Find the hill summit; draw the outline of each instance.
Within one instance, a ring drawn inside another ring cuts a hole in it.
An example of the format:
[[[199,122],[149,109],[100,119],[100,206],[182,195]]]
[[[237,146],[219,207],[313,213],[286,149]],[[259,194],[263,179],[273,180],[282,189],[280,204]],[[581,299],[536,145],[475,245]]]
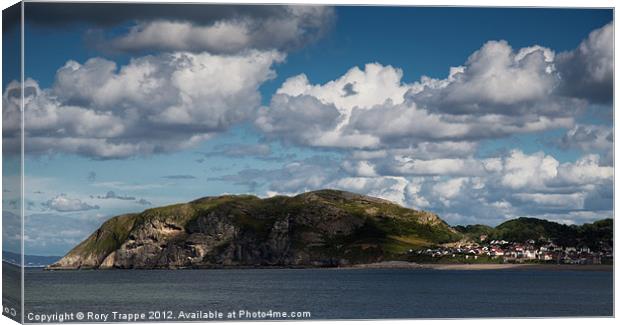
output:
[[[56,263],[50,265],[47,269],[134,268],[148,269],[153,268],[250,267],[308,267],[339,266],[386,261],[401,257],[410,250],[455,241],[463,236],[433,213],[409,209],[382,199],[337,190],[318,190],[291,197],[279,196],[263,199],[249,195],[229,195],[202,198],[191,202],[150,209],[140,213],[113,217]]]

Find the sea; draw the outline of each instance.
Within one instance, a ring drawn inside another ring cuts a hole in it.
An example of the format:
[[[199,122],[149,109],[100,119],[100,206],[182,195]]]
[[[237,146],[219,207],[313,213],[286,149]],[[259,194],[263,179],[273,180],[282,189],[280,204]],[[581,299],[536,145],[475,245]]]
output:
[[[234,269],[45,271],[40,268],[28,268],[25,272],[25,297],[26,322],[40,322],[42,317],[65,316],[64,321],[98,322],[103,321],[121,321],[130,315],[139,321],[164,321],[276,319],[385,319],[432,318],[536,317],[595,316],[613,316],[613,272],[606,271],[532,270],[445,270],[419,269]],[[74,319],[80,313],[82,320]],[[143,314],[148,319],[139,319]]]

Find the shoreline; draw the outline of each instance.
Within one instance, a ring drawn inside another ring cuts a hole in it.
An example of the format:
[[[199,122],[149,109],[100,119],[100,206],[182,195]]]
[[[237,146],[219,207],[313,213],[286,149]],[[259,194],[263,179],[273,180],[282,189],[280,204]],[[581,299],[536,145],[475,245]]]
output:
[[[310,266],[222,266],[197,267],[177,268],[147,268],[129,269],[107,268],[102,269],[96,268],[79,269],[69,268],[55,268],[41,267],[45,271],[103,271],[126,270],[194,270],[202,269],[206,270],[255,269],[357,269],[407,269],[430,270],[446,270],[469,271],[500,270],[535,270],[558,271],[588,271],[613,272],[613,265],[607,264],[589,264],[585,265],[573,264],[514,264],[474,263],[470,264],[458,263],[451,264],[447,263],[442,264],[436,263],[419,263],[403,261],[385,261],[376,263],[324,267]]]
[[[613,272],[613,265],[606,265],[600,264],[596,265],[592,264],[587,265],[571,264],[453,264],[443,264],[431,265],[425,264],[424,267],[439,270],[504,270],[508,269],[527,270],[539,270],[562,271],[594,271]]]
[[[503,263],[505,264],[481,263],[477,264],[475,263],[469,264],[457,263],[453,264],[425,263],[420,264],[418,263],[402,261],[388,261],[388,262],[354,265],[347,268],[370,269],[414,269],[447,270],[463,270],[467,271],[490,270],[538,270],[561,271],[598,271],[613,272],[613,265],[605,264],[589,264],[585,265],[575,264],[515,264]]]

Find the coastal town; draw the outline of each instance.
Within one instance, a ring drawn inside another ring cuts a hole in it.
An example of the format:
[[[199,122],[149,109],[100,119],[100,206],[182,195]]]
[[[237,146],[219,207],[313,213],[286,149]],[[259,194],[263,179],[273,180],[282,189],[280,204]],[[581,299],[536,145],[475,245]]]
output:
[[[485,235],[481,235],[477,242],[465,241],[443,245],[439,247],[416,250],[410,250],[408,255],[415,260],[422,260],[440,262],[490,263],[534,263],[557,264],[607,264],[613,262],[613,249],[609,247],[604,247],[598,250],[594,250],[584,246],[577,247],[556,245],[552,240],[535,240],[531,239],[524,242],[511,242],[501,239],[488,240]]]

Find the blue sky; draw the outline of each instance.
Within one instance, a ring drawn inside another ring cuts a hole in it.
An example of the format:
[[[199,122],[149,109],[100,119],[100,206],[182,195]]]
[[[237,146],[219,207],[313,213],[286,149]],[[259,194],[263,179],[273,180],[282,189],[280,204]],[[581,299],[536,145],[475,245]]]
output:
[[[568,223],[582,223],[612,216],[613,135],[612,112],[613,55],[611,51],[612,10],[355,7],[228,7],[215,10],[207,5],[189,10],[125,10],[113,20],[97,14],[100,9],[77,5],[28,3],[26,7],[25,49],[27,109],[26,179],[27,251],[32,254],[63,254],[110,216],[222,193],[251,193],[261,196],[280,194],[290,195],[321,188],[337,188],[386,198],[408,207],[436,212],[451,224],[497,224],[523,215]],[[10,104],[11,81],[4,77],[4,107]],[[13,198],[5,193],[5,205]],[[65,20],[52,18],[56,12]]]

